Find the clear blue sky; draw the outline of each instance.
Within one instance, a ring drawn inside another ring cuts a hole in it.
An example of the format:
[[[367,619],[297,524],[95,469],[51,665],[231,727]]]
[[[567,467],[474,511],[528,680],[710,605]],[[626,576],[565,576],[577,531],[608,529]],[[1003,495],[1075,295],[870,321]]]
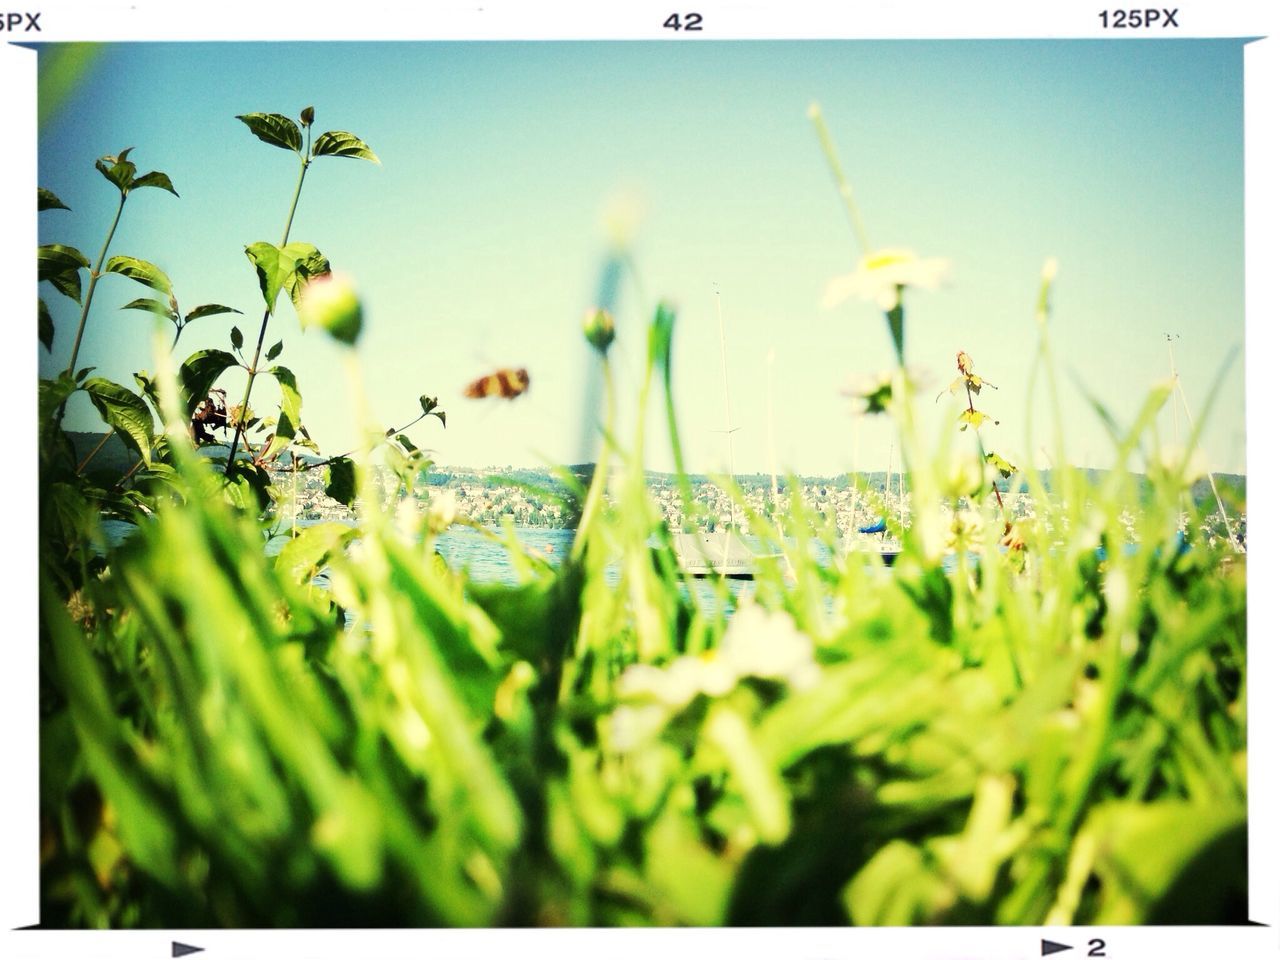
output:
[[[1027,417],[1047,429],[1044,407],[1026,407],[1026,377],[1035,344],[1033,304],[1044,257],[1060,260],[1051,326],[1067,402],[1067,451],[1074,462],[1107,465],[1108,442],[1070,373],[1126,421],[1169,367],[1164,331],[1177,332],[1176,355],[1189,401],[1198,410],[1230,349],[1243,346],[1242,52],[1237,40],[1053,41],[148,44],[114,45],[40,138],[39,179],[75,210],[41,214],[41,242],[69,242],[93,257],[114,211],[114,189],[92,168],[95,157],[132,145],[140,171],[158,168],[170,174],[182,199],[152,189],[132,195],[112,250],[152,260],[169,272],[184,308],[215,300],[244,310],[245,317],[200,319],[184,334],[178,353],[225,344],[232,321],[255,338],[262,304],[243,246],[259,240],[278,242],[298,168],[294,156],[256,141],[234,115],[316,108],[316,130],[347,129],[366,139],[384,164],[322,159],[310,171],[290,238],[314,243],[362,288],[368,313],[361,352],[374,411],[388,426],[415,415],[419,393],[437,394],[449,417],[447,431],[431,420],[414,433],[444,464],[530,464],[577,461],[589,354],[579,331],[608,245],[603,213],[619,194],[642,198],[632,249],[646,300],[628,280],[618,310],[621,394],[635,394],[652,303],[661,296],[677,304],[676,391],[690,468],[725,469],[723,386],[713,283],[722,291],[738,471],[768,471],[766,352],[774,348],[774,417],[779,465],[807,474],[834,473],[854,465],[854,422],[842,386],[892,365],[892,349],[874,304],[819,305],[828,279],[852,269],[858,253],[807,116],[809,102],[821,103],[874,243],[952,259],[952,284],[908,297],[908,362],[932,374],[926,418],[954,417],[955,409],[930,399],[951,380],[959,348],[1001,389],[982,398],[1001,426],[983,428],[988,444],[1018,463],[1035,462],[1022,442]],[[267,340],[285,339],[284,363],[300,378],[304,421],[327,452],[343,451],[357,434],[336,348],[317,333],[302,334],[283,300]],[[80,361],[125,384],[149,359],[149,315],[117,309],[147,290],[119,277],[102,281]],[[1244,470],[1244,363],[1235,361],[1202,444],[1215,470]],[[528,367],[532,389],[512,404],[463,400],[464,383],[502,364]],[[44,373],[65,365],[76,318],[74,303],[47,292],[59,333]],[[889,450],[885,423],[861,427],[857,467],[882,470]],[[648,465],[668,470],[667,444],[655,417]],[[265,413],[274,391],[255,386],[255,409]],[[225,385],[237,400],[243,375],[228,374]]]

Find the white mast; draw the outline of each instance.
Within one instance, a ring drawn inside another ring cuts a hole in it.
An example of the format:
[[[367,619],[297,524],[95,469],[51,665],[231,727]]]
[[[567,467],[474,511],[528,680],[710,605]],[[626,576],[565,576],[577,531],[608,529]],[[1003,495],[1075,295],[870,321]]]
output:
[[[1206,467],[1206,474],[1221,518],[1229,540],[1237,553],[1243,553],[1243,548],[1237,539],[1217,488],[1215,479],[1212,470]],[[1170,360],[1172,379],[1188,421],[1189,429],[1194,437],[1194,420],[1173,360],[1172,342],[1174,335],[1166,334]],[[1177,440],[1177,411],[1174,407],[1175,444]]]
[[[771,480],[770,495],[773,508],[776,514],[778,492],[774,422],[774,364],[776,355],[774,348],[770,347],[767,353],[767,393],[768,415],[768,439],[770,460]]]
[[[713,284],[716,300],[720,334],[724,388],[725,432],[727,439],[728,451],[729,473],[731,482],[735,481],[732,435],[738,428],[731,425],[727,355],[725,331],[721,307],[720,294],[717,285]],[[736,527],[736,503],[731,499],[731,527]],[[728,542],[726,537],[726,551]]]

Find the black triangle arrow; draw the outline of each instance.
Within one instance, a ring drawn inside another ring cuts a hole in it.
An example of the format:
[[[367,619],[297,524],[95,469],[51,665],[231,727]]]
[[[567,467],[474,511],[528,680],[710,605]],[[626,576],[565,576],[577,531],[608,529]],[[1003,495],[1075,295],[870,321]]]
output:
[[[1048,940],[1042,939],[1041,944],[1041,956],[1045,956],[1073,949],[1070,945],[1063,944]]]
[[[176,941],[172,943],[172,957],[175,958],[186,956],[198,952],[202,952],[204,948],[181,943]]]

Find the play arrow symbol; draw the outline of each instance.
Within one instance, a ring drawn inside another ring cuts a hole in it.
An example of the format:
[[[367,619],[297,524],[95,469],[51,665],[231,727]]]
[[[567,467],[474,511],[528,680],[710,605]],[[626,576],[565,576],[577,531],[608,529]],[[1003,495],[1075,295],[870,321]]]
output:
[[[190,945],[178,942],[172,942],[172,957],[177,958],[204,951],[204,948]]]
[[[1073,949],[1070,945],[1067,945],[1048,940],[1042,939],[1041,944],[1041,957]]]

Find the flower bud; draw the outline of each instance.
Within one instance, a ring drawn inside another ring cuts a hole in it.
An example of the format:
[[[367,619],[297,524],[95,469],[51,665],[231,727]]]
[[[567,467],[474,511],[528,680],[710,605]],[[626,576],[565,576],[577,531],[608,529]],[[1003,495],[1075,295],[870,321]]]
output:
[[[433,498],[427,511],[428,528],[433,535],[442,533],[455,523],[460,515],[460,508],[454,490],[446,490],[445,492]]]
[[[613,318],[608,311],[601,308],[588,311],[585,318],[583,328],[586,338],[591,345],[603,355],[608,349],[615,337],[615,327]]]
[[[362,306],[351,279],[345,275],[332,273],[313,278],[306,283],[298,309],[298,315],[302,327],[318,326],[325,330],[335,339],[348,345],[354,345],[359,337],[362,325]]]
[[[314,107],[312,106],[306,106],[301,112],[300,117],[301,121],[304,126],[309,126],[313,123],[315,114]]]

